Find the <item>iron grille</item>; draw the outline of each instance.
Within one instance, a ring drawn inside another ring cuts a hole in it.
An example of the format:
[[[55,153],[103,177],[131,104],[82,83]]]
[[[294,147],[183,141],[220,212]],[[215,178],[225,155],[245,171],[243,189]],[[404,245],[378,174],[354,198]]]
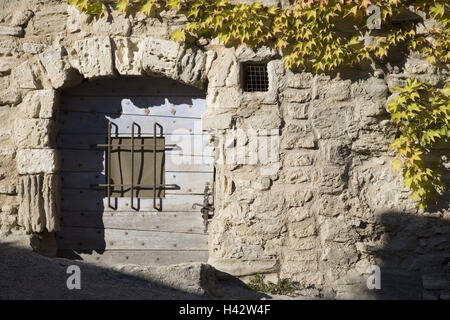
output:
[[[244,88],[243,88],[245,92],[264,92],[268,91],[269,83],[267,69],[267,64],[244,64]]]
[[[131,136],[124,138],[112,137],[112,125],[118,127],[109,120],[108,127],[108,135],[106,144],[99,144],[92,146],[106,148],[106,172],[104,184],[90,185],[93,187],[99,187],[106,188],[106,195],[108,199],[108,207],[112,209],[117,209],[111,203],[111,197],[119,195],[123,197],[125,195],[130,196],[131,208],[138,210],[134,205],[135,203],[134,199],[141,197],[145,198],[149,197],[153,198],[153,208],[157,210],[162,210],[162,199],[164,196],[164,190],[180,190],[179,186],[175,184],[165,184],[164,179],[164,151],[168,148],[173,148],[177,146],[173,144],[165,144],[165,140],[162,126],[155,121],[153,131],[153,136],[146,139],[135,135],[135,128],[140,126],[133,121],[131,128]],[[151,161],[145,161],[151,163],[153,167],[144,174],[143,165],[147,152],[151,152]],[[126,158],[125,154],[121,155],[122,151],[131,155]],[[122,162],[128,164],[123,167]],[[160,202],[157,206],[157,198]]]

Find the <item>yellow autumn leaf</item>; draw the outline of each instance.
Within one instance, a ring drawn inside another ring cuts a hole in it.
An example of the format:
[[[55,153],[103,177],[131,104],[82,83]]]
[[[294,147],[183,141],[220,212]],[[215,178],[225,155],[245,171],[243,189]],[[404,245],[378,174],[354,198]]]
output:
[[[402,162],[399,158],[395,158],[392,162],[392,168],[394,172],[398,173],[399,171],[402,166]]]

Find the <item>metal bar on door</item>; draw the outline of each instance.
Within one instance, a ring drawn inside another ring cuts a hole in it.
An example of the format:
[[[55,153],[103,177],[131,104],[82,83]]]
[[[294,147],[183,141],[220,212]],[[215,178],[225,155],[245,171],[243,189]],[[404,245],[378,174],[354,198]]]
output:
[[[154,209],[158,210],[157,206],[156,205],[156,186],[157,182],[156,178],[157,174],[156,169],[157,156],[156,155],[157,149],[156,130],[157,124],[155,121],[154,125],[153,140],[153,173],[154,177],[153,189],[153,205]]]
[[[160,193],[161,187],[163,185],[158,185],[157,182],[157,170],[156,172],[157,164],[157,127],[161,128],[160,129],[160,135],[163,136],[163,127],[155,121],[154,125],[153,140],[153,155],[154,159],[153,163],[154,181],[153,186],[154,184],[153,193],[153,205],[154,209],[160,211],[162,206],[161,202],[161,198],[159,198],[160,200],[160,205],[158,208],[156,205],[156,188]],[[163,174],[164,174],[162,170],[161,171],[161,179]]]
[[[135,208],[133,207],[134,201],[134,130],[135,122],[132,122],[131,135],[131,201],[131,208]]]
[[[107,157],[107,167],[108,167],[106,180],[107,178],[107,188],[108,206],[109,208],[114,209],[111,205],[110,203],[111,193],[111,186],[110,182],[111,172],[111,142],[112,144],[111,132],[112,124],[111,119],[108,123],[108,138]]]

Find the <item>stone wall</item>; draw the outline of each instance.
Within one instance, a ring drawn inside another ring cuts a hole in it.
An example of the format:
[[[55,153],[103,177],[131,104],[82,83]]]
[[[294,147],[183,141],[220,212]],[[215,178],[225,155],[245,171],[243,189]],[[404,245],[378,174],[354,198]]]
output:
[[[386,103],[392,96],[392,87],[402,85],[406,78],[414,76],[438,85],[446,77],[414,55],[380,66],[363,66],[331,76],[295,73],[285,69],[279,56],[265,47],[255,52],[244,47],[225,48],[216,42],[202,39],[189,46],[176,44],[169,39],[171,32],[184,24],[184,18],[165,13],[162,19],[148,18],[143,15],[127,16],[109,12],[101,19],[90,17],[58,1],[0,1],[0,201],[2,238],[11,233],[27,232],[44,236],[58,229],[59,163],[55,140],[58,128],[58,96],[62,88],[75,86],[85,79],[131,75],[165,76],[188,84],[207,88],[207,110],[202,119],[204,129],[210,132],[215,149],[216,162],[215,214],[210,230],[210,263],[218,269],[240,277],[263,272],[271,280],[276,275],[298,281],[313,294],[331,298],[377,297],[450,298],[450,231],[449,192],[445,194],[431,212],[419,213],[401,181],[391,170],[391,162],[395,154],[387,148],[396,135],[386,110]],[[269,90],[263,93],[245,92],[241,89],[242,62],[268,62]],[[381,267],[382,290],[368,291],[366,281],[371,264]],[[448,186],[450,165],[445,157],[444,178]],[[449,154],[444,145],[436,154]]]

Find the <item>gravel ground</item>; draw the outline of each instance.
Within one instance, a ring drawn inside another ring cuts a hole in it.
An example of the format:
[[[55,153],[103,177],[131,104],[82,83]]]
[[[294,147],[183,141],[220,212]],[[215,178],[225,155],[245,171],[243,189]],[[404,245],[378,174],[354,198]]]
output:
[[[117,266],[112,269],[77,261],[57,258],[47,258],[22,247],[6,243],[0,243],[0,299],[191,299],[278,299],[283,297],[271,296],[245,289],[242,282],[236,279],[220,280],[216,277],[217,272],[209,265],[200,263],[176,265],[163,267],[128,265]],[[81,290],[69,290],[66,283],[71,274],[66,273],[70,265],[79,265],[81,276]]]

